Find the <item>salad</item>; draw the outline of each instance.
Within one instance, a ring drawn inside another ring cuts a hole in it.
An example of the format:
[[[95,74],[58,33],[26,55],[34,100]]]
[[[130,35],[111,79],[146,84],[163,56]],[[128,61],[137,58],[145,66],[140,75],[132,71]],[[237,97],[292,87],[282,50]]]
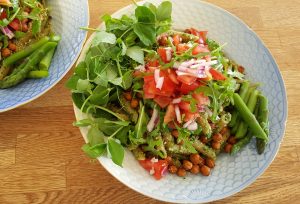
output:
[[[49,9],[45,7],[45,0],[0,0],[0,67],[0,89],[8,88],[16,85],[28,78],[43,78],[48,76],[48,71],[57,45],[60,40],[60,36],[55,36],[51,28],[51,16],[49,16]]]
[[[122,166],[124,155],[124,148],[130,150],[142,167],[157,179],[161,179],[167,172],[182,177],[186,176],[187,172],[209,176],[216,163],[217,156],[223,152],[233,155],[240,151],[255,138],[257,146],[257,153],[262,154],[267,144],[268,138],[268,101],[257,88],[259,85],[251,82],[245,78],[246,69],[224,55],[223,46],[207,37],[207,31],[200,31],[194,28],[188,28],[182,32],[171,29],[172,21],[171,16],[172,4],[167,1],[156,6],[148,2],[142,6],[137,6],[133,16],[124,15],[119,19],[106,15],[102,17],[106,27],[105,31],[88,28],[83,28],[96,32],[84,60],[79,63],[75,69],[73,76],[68,80],[66,86],[72,90],[73,102],[82,112],[86,113],[86,118],[73,124],[79,127],[88,127],[88,143],[81,147],[85,153],[93,159],[105,154],[116,164]]]

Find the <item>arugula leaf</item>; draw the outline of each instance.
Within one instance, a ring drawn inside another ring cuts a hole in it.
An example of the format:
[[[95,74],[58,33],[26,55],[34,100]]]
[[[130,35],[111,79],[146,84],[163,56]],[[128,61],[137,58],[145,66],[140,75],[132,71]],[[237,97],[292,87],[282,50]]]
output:
[[[132,59],[136,61],[141,64],[144,64],[144,53],[141,48],[142,47],[137,46],[133,46],[133,47],[128,48],[126,52],[126,55],[130,57]]]
[[[96,33],[94,39],[93,37],[92,45],[97,45],[101,43],[115,44],[116,42],[116,36],[114,34],[103,31],[101,31]]]
[[[102,144],[98,144],[93,146],[91,146],[88,144],[84,144],[81,149],[91,158],[95,159],[100,156],[104,154],[105,153],[107,148],[107,144],[103,143]]]
[[[96,127],[98,126],[91,126],[91,127],[88,132],[87,137],[89,144],[92,146],[99,144],[104,142],[104,139],[105,135]]]
[[[80,79],[77,81],[76,90],[82,92],[89,91],[91,90],[93,86],[89,81],[90,80],[85,79],[85,80]]]
[[[192,143],[193,142],[189,140],[191,133],[186,130],[182,128],[177,127],[177,129],[179,133],[178,139],[179,141],[183,141],[183,146],[189,150],[189,151],[193,153],[197,153],[197,150],[193,147]]]
[[[172,3],[168,1],[165,1],[161,3],[158,7],[156,13],[156,17],[158,21],[163,21],[171,19],[172,9]]]
[[[155,5],[151,3],[147,2],[143,5],[148,8],[155,14],[157,13],[157,9]]]
[[[122,167],[122,163],[124,158],[124,150],[123,146],[114,139],[112,138],[108,138],[108,151],[111,156],[113,162],[118,165]]]
[[[74,73],[81,79],[87,79],[87,66],[85,62],[83,61],[79,63],[75,68]]]
[[[130,70],[126,72],[123,76],[122,81],[123,87],[125,90],[129,89],[132,85],[133,79],[132,72],[134,71]]]
[[[73,75],[67,80],[69,81],[67,81],[65,86],[70,89],[72,90],[76,90],[78,81],[80,78],[78,75]]]
[[[102,20],[105,22],[106,30],[107,31],[121,30],[124,31],[128,29],[128,23],[132,22],[132,19],[125,16],[121,17],[123,18],[121,19],[112,18],[110,15],[104,15],[103,17],[102,15]]]
[[[156,19],[155,15],[149,8],[142,6],[138,6],[135,11],[135,15],[136,17],[138,22],[135,24],[133,26],[134,31],[143,43],[144,45],[149,46],[155,43],[156,39],[155,19]]]
[[[86,127],[92,125],[94,122],[90,119],[83,119],[78,121],[77,121],[73,123],[74,126],[79,127]]]
[[[92,104],[99,105],[106,105],[108,103],[109,99],[109,94],[111,90],[112,89],[107,89],[107,88],[100,85],[98,85],[93,91],[91,97],[90,96],[90,101]]]

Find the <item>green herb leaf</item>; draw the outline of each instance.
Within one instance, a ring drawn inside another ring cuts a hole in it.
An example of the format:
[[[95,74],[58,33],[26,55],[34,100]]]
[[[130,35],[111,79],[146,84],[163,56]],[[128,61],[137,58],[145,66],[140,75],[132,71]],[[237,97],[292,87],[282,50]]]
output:
[[[41,32],[41,20],[34,20],[32,23],[32,34],[35,35]]]
[[[67,81],[65,86],[70,89],[75,90],[76,90],[78,81],[80,78],[80,77],[76,75],[72,75],[68,80],[69,81]]]
[[[172,9],[172,3],[168,1],[165,1],[163,2],[159,5],[157,9],[156,16],[158,21],[164,21],[170,19],[171,19]]]
[[[109,99],[109,94],[111,89],[107,89],[107,88],[100,85],[98,85],[93,91],[91,97],[90,96],[90,101],[92,104],[99,105],[106,105],[108,103]]]
[[[77,121],[73,123],[74,126],[79,127],[86,127],[92,125],[94,122],[90,119],[83,119],[78,121]]]
[[[86,80],[79,79],[77,83],[76,90],[83,92],[91,90],[93,86],[92,85],[89,81],[89,80],[84,79]]]
[[[134,60],[141,64],[144,64],[144,53],[141,48],[142,47],[137,46],[133,46],[133,47],[128,48],[126,52],[127,53],[125,54]]]
[[[82,149],[89,157],[94,159],[102,155],[106,152],[107,146],[107,144],[103,143],[102,144],[98,144],[91,147],[89,144],[84,144],[82,147]]]
[[[103,31],[99,31],[101,32],[97,32],[94,38],[93,37],[92,45],[97,45],[101,43],[115,44],[116,42],[116,36],[114,34]]]
[[[103,143],[104,141],[104,134],[96,127],[98,126],[92,126],[89,130],[87,136],[88,141],[91,146],[92,146]]]
[[[135,138],[142,138],[144,134],[147,130],[148,117],[145,112],[145,107],[141,102],[140,104],[139,117],[137,123],[135,127]]]
[[[111,154],[112,160],[113,162],[118,165],[122,167],[122,165],[124,157],[124,150],[123,146],[114,139],[112,138],[108,138],[108,149],[110,156]]]

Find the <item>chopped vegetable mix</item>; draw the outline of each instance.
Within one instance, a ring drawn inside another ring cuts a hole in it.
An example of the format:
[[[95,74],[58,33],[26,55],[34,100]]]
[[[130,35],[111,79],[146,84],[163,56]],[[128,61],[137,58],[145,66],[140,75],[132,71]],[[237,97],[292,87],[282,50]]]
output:
[[[74,103],[82,112],[87,113],[88,118],[73,123],[79,127],[89,127],[88,138],[88,143],[83,146],[83,151],[93,159],[105,154],[112,158],[113,162],[121,166],[124,156],[124,147],[130,150],[145,170],[156,179],[160,179],[168,172],[183,177],[189,172],[209,176],[216,163],[217,155],[223,152],[235,154],[248,144],[252,138],[256,137],[258,153],[262,153],[267,145],[268,137],[268,115],[267,100],[257,88],[257,85],[245,79],[245,69],[227,57],[223,51],[223,46],[207,37],[208,32],[191,28],[184,31],[175,31],[171,29],[171,20],[172,4],[167,1],[157,6],[149,3],[137,7],[133,16],[124,15],[118,19],[106,15],[102,18],[106,26],[106,31],[84,28],[96,32],[93,40],[84,60],[78,64],[73,75],[68,81],[66,85],[71,90]]]

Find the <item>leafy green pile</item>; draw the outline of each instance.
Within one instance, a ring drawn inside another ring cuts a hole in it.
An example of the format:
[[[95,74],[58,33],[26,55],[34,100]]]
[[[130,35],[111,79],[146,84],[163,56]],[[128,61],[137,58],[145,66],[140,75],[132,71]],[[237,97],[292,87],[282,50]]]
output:
[[[140,103],[140,108],[139,115],[135,110],[131,110],[126,101],[122,101],[120,94],[123,90],[127,90],[132,86],[137,90],[141,88],[141,81],[133,81],[132,74],[135,67],[144,63],[144,50],[157,50],[156,37],[161,34],[169,30],[171,26],[171,20],[172,4],[167,1],[162,3],[157,7],[150,3],[137,7],[133,16],[124,15],[119,19],[106,15],[102,18],[105,23],[106,31],[96,30],[93,40],[84,60],[78,64],[75,69],[74,74],[68,81],[66,85],[72,92],[72,97],[75,104],[83,112],[88,114],[89,118],[75,123],[75,125],[81,127],[90,126],[88,134],[88,139],[89,143],[84,145],[82,148],[90,157],[95,158],[106,153],[112,158],[113,162],[121,166],[123,161],[124,153],[123,146],[129,146],[129,137],[136,140],[143,139],[142,136],[146,129],[146,124],[148,120],[145,111],[144,105]],[[126,111],[131,113],[129,116],[117,107],[113,105],[115,103],[121,104]],[[134,123],[128,122],[130,118]]]

